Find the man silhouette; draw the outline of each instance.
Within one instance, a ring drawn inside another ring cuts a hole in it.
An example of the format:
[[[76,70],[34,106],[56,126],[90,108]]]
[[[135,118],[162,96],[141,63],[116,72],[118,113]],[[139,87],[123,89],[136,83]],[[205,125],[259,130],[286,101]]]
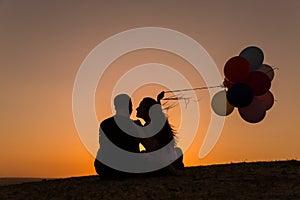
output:
[[[108,178],[127,177],[133,175],[133,174],[120,171],[111,167],[108,163],[112,163],[116,160],[113,159],[120,159],[112,153],[114,147],[112,145],[116,146],[121,149],[130,152],[139,153],[139,145],[140,141],[139,137],[135,134],[135,130],[133,122],[130,118],[132,111],[132,104],[131,100],[129,96],[125,94],[120,94],[115,97],[114,102],[116,113],[115,115],[101,122],[99,129],[99,141],[100,147],[97,154],[94,164],[95,169],[99,176],[104,178]]]

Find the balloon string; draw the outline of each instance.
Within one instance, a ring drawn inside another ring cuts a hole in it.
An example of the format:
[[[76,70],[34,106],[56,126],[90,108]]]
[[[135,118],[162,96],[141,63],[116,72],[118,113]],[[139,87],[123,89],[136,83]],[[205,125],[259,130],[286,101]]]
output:
[[[214,86],[204,87],[200,87],[187,89],[183,89],[173,90],[165,91],[165,93],[184,92],[185,91],[198,90],[209,89],[213,88],[224,87],[223,85],[217,85],[219,86]]]
[[[267,71],[266,70],[266,74],[267,74],[274,71],[275,70],[279,70],[279,68],[274,66],[273,65],[272,69],[271,69]]]
[[[189,97],[185,97],[182,95],[178,96],[174,95],[173,96],[161,99],[164,100],[184,100],[185,104],[186,109],[187,107],[187,106],[189,103],[191,98]],[[168,109],[176,106],[169,106]]]

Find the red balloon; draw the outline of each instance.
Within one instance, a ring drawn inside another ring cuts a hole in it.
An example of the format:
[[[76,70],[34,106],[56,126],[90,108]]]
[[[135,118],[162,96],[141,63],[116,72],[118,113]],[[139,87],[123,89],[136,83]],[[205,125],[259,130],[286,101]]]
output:
[[[254,71],[250,72],[248,79],[246,83],[253,91],[255,96],[259,96],[264,94],[270,89],[271,85],[271,81],[268,76],[264,73],[259,71]]]
[[[274,71],[272,67],[266,64],[262,64],[257,70],[258,71],[260,71],[264,73],[268,76],[271,81],[273,80],[274,76]]]
[[[274,102],[274,98],[273,94],[269,91],[263,95],[259,96],[255,96],[254,98],[256,98],[263,102],[264,106],[265,104],[266,110],[268,110],[273,106]]]
[[[227,79],[232,82],[239,83],[244,82],[247,78],[249,74],[250,70],[250,65],[248,61],[244,58],[239,56],[235,56],[235,57],[230,58],[226,63],[224,67],[224,74]]]
[[[239,113],[242,118],[246,121],[250,123],[257,123],[263,120],[266,114],[266,109],[264,104],[259,100],[255,98],[254,98],[250,105],[242,108],[238,108]]]

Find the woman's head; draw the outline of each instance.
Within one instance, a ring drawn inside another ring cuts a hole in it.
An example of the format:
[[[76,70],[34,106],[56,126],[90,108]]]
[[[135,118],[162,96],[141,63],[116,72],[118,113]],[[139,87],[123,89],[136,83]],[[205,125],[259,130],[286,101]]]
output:
[[[140,103],[137,109],[136,108],[137,112],[137,117],[144,119],[146,121],[150,121],[150,118],[149,114],[150,108],[154,105],[159,105],[159,103],[155,100],[153,98],[147,97],[143,99]]]
[[[153,119],[163,120],[161,117],[164,117],[165,122],[164,124],[158,133],[147,139],[151,140],[155,140],[159,142],[158,149],[166,145],[170,142],[172,141],[175,146],[175,135],[174,131],[168,121],[165,117],[164,112],[163,114],[161,106],[156,100],[152,99],[154,98],[146,97],[140,103],[137,109],[137,117],[142,118],[144,121],[149,123],[151,120],[149,113],[153,112],[154,111],[154,113],[150,116],[155,118]],[[155,105],[159,105],[159,109],[155,109],[150,111],[151,107]],[[155,110],[156,111],[158,111],[157,115],[155,115]]]

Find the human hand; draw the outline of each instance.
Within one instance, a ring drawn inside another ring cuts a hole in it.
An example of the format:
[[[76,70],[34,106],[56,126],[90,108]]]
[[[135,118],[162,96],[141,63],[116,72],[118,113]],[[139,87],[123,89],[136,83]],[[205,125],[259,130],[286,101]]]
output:
[[[164,96],[165,92],[163,91],[157,95],[157,100],[160,104],[160,100],[164,98]]]

